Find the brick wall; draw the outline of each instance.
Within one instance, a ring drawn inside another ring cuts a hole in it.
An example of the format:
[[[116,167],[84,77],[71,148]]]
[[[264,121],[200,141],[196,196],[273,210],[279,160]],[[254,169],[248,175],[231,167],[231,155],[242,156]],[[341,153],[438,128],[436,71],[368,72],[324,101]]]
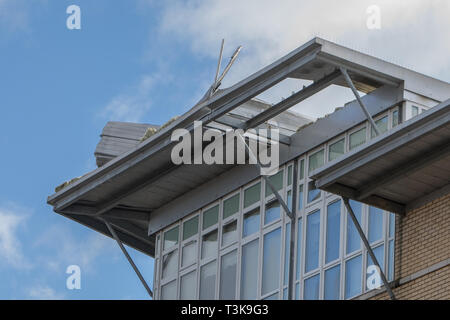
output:
[[[405,278],[445,260],[450,258],[450,194],[446,195],[427,204],[422,207],[409,212],[403,217],[397,217],[396,224],[395,267],[395,279],[400,280]],[[443,267],[400,285],[393,290],[397,299],[450,299],[450,266]],[[385,292],[372,298],[373,299],[388,299],[388,294]]]

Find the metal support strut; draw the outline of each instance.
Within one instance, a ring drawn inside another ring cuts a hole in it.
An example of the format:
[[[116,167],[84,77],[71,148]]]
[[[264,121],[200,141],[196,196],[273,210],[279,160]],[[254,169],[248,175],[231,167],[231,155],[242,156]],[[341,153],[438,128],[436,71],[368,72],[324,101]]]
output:
[[[100,218],[105,224],[109,231],[116,241],[123,253],[126,257],[132,267],[142,283],[150,297],[153,298],[153,293],[149,286],[147,284],[145,280],[137,267],[130,256],[120,240],[118,236],[113,228],[109,223],[109,222],[102,218]]]
[[[357,100],[362,110],[371,124],[377,136],[381,133],[367,109],[364,105],[359,94],[345,68],[341,67],[340,66],[340,70],[344,77],[348,85],[351,89]]]
[[[349,199],[345,197],[341,197],[347,210],[365,246],[373,262],[379,270],[381,278],[386,289],[391,299],[391,300],[395,300],[395,296],[390,286],[384,273],[379,264],[378,260],[377,260],[375,255],[356,217],[349,203]]]
[[[270,180],[266,175],[261,175],[283,208],[287,215],[290,219],[291,223],[290,239],[289,266],[289,272],[288,295],[288,301],[293,299],[294,266],[295,250],[295,236],[296,220],[295,216]],[[245,139],[240,133],[236,131],[235,133],[240,139],[242,143],[243,143],[248,154],[254,161],[260,170],[262,170],[262,167],[258,159],[253,152],[245,140]],[[294,183],[292,191],[293,193],[292,203],[295,204],[296,202],[296,195],[297,191],[295,179],[293,179]],[[296,176],[297,168],[297,161],[294,164],[294,177]]]

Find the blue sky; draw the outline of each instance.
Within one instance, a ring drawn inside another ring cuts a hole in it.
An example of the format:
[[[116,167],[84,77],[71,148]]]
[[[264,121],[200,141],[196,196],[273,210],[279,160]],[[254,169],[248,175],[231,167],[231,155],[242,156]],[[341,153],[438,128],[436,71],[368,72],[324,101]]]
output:
[[[73,299],[147,299],[146,292],[121,252],[113,241],[52,212],[45,200],[57,184],[95,169],[94,150],[103,127],[108,120],[132,121],[159,124],[188,110],[204,93],[213,79],[221,39],[226,38],[225,60],[239,44],[244,46],[241,55],[224,82],[224,86],[236,82],[317,35],[413,68],[450,82],[450,65],[448,58],[450,47],[449,1],[396,1],[395,5],[386,1],[350,1],[347,8],[339,7],[335,2],[285,1],[282,6],[276,1],[207,1],[95,0],[0,0],[0,299],[29,299],[50,298]],[[331,90],[296,110],[314,117],[323,115],[351,97],[350,93]],[[82,272],[82,290],[66,290],[66,267],[72,264],[80,265]],[[67,30],[66,25],[66,9],[71,3],[81,7],[81,30]],[[381,30],[370,30],[366,27],[367,7],[376,3],[381,9]],[[131,253],[147,280],[152,283],[153,265],[151,259],[130,249]],[[286,83],[285,87],[278,89],[263,97],[274,101],[295,89],[296,83]]]

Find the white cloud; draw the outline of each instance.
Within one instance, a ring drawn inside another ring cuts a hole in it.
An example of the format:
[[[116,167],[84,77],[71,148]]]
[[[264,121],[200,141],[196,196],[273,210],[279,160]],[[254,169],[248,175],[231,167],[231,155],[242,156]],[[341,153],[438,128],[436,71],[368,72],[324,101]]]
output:
[[[32,299],[43,300],[60,300],[64,298],[64,295],[56,292],[54,289],[46,285],[37,285],[27,290],[27,296]]]
[[[151,97],[152,91],[160,77],[156,75],[143,75],[137,85],[129,89],[128,92],[121,94],[111,99],[111,101],[101,110],[101,116],[109,120],[118,121],[138,122],[142,120],[143,116],[145,116],[152,106],[152,101]]]
[[[17,234],[17,230],[24,222],[27,216],[21,212],[15,210],[22,210],[17,208],[12,209],[0,208],[0,254],[1,260],[5,261],[8,265],[18,269],[27,269],[31,267],[31,265],[22,253],[21,242]]]
[[[160,27],[163,34],[190,43],[192,52],[210,59],[217,59],[221,39],[226,38],[226,58],[239,44],[244,46],[241,55],[224,82],[224,86],[231,85],[284,55],[315,36],[319,36],[413,69],[448,81],[450,77],[450,62],[447,55],[450,50],[450,18],[450,1],[442,0],[423,1],[419,0],[347,0],[344,6],[342,1],[316,1],[286,0],[281,2],[269,0],[231,0],[227,1],[215,0],[209,1],[191,0],[189,1],[172,1],[165,4]],[[316,105],[308,103],[299,111],[316,116],[330,111],[337,106],[336,99],[345,103],[352,96],[347,93],[337,93],[336,89],[331,89],[329,93],[323,93],[322,98],[314,100]],[[381,30],[369,30],[366,25],[368,15],[365,10],[371,5],[378,5],[381,10]],[[292,82],[285,90],[285,94],[289,93],[296,87]],[[328,102],[333,102],[333,106],[327,107]]]
[[[95,272],[95,265],[96,259],[102,255],[111,255],[112,250],[116,249],[113,241],[98,233],[93,232],[84,237],[79,236],[75,237],[68,227],[61,224],[55,224],[51,226],[36,239],[33,246],[38,250],[50,250],[51,255],[42,254],[36,257],[40,265],[45,267],[55,272],[64,273],[68,265],[77,265],[81,268],[82,272]]]

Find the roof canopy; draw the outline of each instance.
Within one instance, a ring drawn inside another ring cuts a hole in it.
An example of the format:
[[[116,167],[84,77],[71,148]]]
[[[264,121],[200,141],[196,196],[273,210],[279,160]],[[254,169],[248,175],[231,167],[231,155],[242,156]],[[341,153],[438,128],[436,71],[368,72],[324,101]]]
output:
[[[359,147],[337,160],[331,162],[312,173],[312,177],[315,181],[318,188],[375,206],[396,213],[402,214],[450,191],[450,99],[403,123],[397,127],[377,137],[366,144]]]

